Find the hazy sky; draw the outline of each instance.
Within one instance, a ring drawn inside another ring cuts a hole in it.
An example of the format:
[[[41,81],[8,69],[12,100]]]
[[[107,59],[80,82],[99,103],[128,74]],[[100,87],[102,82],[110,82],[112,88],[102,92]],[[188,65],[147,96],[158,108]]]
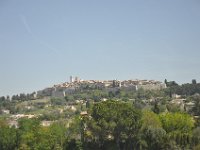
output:
[[[69,75],[79,76],[84,79],[153,79],[163,81],[165,78],[169,80],[174,80],[180,83],[191,82],[192,78],[200,82],[200,12],[200,0],[169,0],[165,1],[157,0],[75,0],[0,0],[0,96],[10,94],[15,94],[23,92],[32,92],[62,82],[69,81]]]

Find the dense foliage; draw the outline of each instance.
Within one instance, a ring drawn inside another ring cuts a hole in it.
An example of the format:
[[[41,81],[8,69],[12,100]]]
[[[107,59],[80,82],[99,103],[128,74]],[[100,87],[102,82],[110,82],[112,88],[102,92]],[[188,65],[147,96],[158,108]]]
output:
[[[5,119],[0,119],[0,150],[56,150],[71,150],[92,149],[125,150],[133,149],[138,150],[157,150],[164,149],[162,150],[189,149],[198,148],[200,143],[200,130],[198,126],[196,126],[193,117],[185,113],[177,112],[179,113],[163,113],[157,114],[150,110],[140,110],[135,108],[133,104],[127,102],[111,100],[95,103],[92,108],[88,110],[88,114],[80,115],[75,116],[71,121],[58,121],[47,127],[43,127],[38,119],[19,119],[19,128],[9,127],[7,124]]]

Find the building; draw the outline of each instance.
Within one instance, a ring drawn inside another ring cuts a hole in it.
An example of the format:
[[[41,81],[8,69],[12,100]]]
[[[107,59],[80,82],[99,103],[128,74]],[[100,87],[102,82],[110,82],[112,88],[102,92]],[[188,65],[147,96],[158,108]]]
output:
[[[4,114],[10,114],[10,110],[4,109],[0,111]]]
[[[48,127],[55,122],[53,121],[45,121],[45,120],[41,122],[41,125],[44,127]]]
[[[137,85],[136,89],[140,89],[149,90],[159,90],[167,88],[166,87],[166,85],[161,83],[159,84],[149,84],[141,85]]]
[[[70,83],[73,83],[74,81],[73,77],[71,75],[70,77]]]
[[[80,82],[80,78],[76,76],[74,82]]]

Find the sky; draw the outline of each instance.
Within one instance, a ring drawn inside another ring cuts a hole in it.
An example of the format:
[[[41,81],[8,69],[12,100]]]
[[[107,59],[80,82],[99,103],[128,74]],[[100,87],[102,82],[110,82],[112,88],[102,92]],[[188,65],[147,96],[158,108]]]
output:
[[[68,81],[70,75],[77,76],[85,80],[90,79],[104,80],[113,79],[123,80],[126,79],[152,79],[161,81],[168,80],[174,80],[180,84],[185,83],[189,83],[193,78],[200,82],[200,72],[199,68],[200,64],[200,0],[166,0],[168,1],[155,0],[71,0],[0,0],[0,96],[22,93],[28,93],[46,88],[55,84]]]

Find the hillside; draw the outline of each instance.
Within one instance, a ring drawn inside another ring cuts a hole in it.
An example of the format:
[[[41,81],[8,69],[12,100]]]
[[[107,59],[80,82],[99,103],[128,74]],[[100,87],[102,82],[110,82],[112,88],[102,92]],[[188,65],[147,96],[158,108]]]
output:
[[[8,132],[14,133],[10,137],[9,145],[15,147],[22,149],[41,147],[47,146],[49,150],[57,146],[61,149],[69,149],[73,148],[80,149],[102,149],[114,147],[114,149],[118,149],[122,147],[126,149],[142,147],[143,150],[146,146],[150,149],[159,149],[164,148],[169,149],[173,149],[186,147],[191,149],[199,144],[200,109],[200,98],[199,83],[193,84],[184,84],[182,85],[167,83],[167,87],[162,89],[145,89],[141,88],[137,89],[120,87],[99,88],[93,87],[85,87],[81,86],[74,91],[65,95],[65,97],[42,96],[33,98],[27,95],[14,96],[15,99],[11,100],[1,97],[0,106],[0,126],[1,128],[0,135],[5,137]],[[145,145],[132,144],[128,141],[135,141],[140,142],[138,138],[144,139]],[[21,140],[21,144],[17,146],[15,141],[17,136]],[[55,141],[56,137],[58,143],[47,144],[48,140]],[[5,145],[6,141],[0,141],[0,147],[3,149],[1,144]],[[37,140],[41,139],[41,140],[37,146]],[[50,135],[49,139],[44,138]],[[16,135],[19,131],[21,135]],[[28,143],[32,140],[32,144]],[[12,145],[11,140],[14,145]]]

